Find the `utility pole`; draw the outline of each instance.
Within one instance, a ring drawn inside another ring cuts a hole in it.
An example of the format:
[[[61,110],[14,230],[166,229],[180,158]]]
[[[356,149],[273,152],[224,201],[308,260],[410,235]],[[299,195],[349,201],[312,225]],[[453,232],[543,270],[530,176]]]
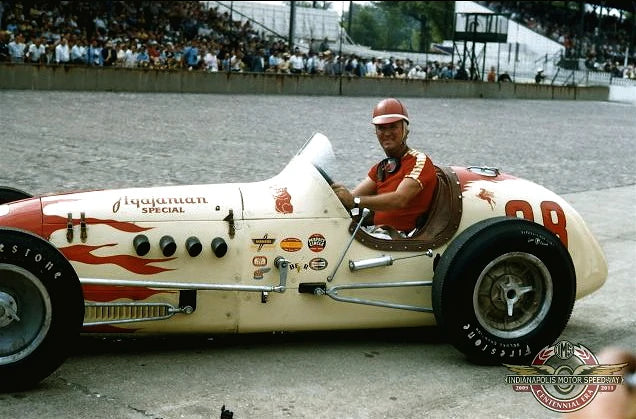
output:
[[[351,34],[352,19],[353,7],[353,1],[349,1],[349,8],[348,25],[347,32],[350,36]]]
[[[288,41],[290,53],[293,51],[294,43],[295,21],[295,1],[290,1],[290,5],[289,34]]]

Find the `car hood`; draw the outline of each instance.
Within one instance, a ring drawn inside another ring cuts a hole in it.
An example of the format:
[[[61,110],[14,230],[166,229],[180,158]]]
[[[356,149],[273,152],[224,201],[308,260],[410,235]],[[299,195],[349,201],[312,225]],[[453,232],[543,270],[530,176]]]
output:
[[[293,159],[280,174],[264,181],[249,183],[237,183],[118,189],[77,192],[37,197],[0,206],[0,226],[20,228],[45,237],[55,227],[69,223],[104,224],[118,224],[125,229],[127,225],[161,222],[194,221],[223,221],[230,217],[236,219],[269,219],[349,217],[327,183],[315,168],[302,159]]]

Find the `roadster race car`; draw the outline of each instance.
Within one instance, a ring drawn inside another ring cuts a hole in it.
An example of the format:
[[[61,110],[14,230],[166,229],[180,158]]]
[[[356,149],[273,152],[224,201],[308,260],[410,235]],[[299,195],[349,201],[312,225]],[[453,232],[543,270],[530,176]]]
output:
[[[488,167],[436,167],[439,182],[425,223],[405,234],[389,229],[382,237],[365,227],[373,219],[366,208],[352,216],[330,188],[335,159],[329,139],[316,133],[276,177],[252,183],[101,190],[34,197],[9,187],[0,189],[0,377],[0,387],[5,391],[25,388],[47,377],[63,362],[69,351],[69,340],[83,333],[227,333],[404,327],[438,325],[451,343],[472,360],[482,363],[521,363],[532,358],[541,348],[554,342],[568,322],[575,300],[598,289],[606,279],[607,267],[601,248],[577,212],[559,196],[536,184]]]

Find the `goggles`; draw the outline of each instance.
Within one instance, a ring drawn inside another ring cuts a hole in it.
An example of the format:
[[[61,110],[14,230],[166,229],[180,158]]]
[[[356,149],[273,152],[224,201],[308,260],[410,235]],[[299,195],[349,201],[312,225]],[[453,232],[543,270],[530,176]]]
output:
[[[384,159],[378,164],[377,169],[377,177],[380,182],[384,181],[387,176],[396,172],[400,169],[400,163],[401,165],[400,159],[393,157],[389,157]]]

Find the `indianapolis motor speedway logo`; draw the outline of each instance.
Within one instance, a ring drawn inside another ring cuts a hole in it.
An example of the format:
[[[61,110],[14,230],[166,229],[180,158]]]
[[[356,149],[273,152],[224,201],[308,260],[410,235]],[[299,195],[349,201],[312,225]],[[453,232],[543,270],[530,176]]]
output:
[[[551,410],[562,413],[568,413],[581,409],[589,404],[599,392],[611,392],[617,389],[617,385],[623,384],[623,375],[612,375],[623,369],[628,363],[600,365],[592,352],[581,344],[574,344],[564,339],[552,346],[547,346],[538,353],[529,366],[503,364],[516,375],[506,375],[506,384],[512,384],[513,391],[522,392],[531,392],[538,402]]]

